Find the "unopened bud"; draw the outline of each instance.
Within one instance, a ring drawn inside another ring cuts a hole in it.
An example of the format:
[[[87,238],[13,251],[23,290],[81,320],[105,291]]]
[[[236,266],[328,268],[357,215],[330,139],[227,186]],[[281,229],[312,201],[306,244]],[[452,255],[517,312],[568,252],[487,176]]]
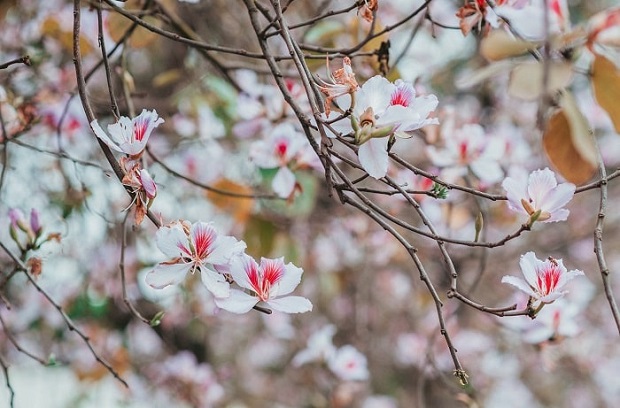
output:
[[[474,242],[478,242],[480,234],[481,231],[484,225],[483,214],[479,212],[475,220],[475,237]]]

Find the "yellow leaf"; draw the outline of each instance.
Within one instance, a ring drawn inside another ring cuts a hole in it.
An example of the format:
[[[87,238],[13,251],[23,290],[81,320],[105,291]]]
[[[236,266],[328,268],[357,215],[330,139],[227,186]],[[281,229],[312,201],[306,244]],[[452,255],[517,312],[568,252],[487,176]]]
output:
[[[134,22],[118,13],[112,13],[108,19],[108,29],[110,37],[114,42],[119,42]],[[129,45],[134,48],[143,48],[152,45],[159,37],[159,35],[139,25],[133,32],[128,42]],[[157,27],[161,27],[161,20],[151,16],[146,16],[142,18],[145,22]]]
[[[597,54],[595,57],[592,68],[592,84],[595,97],[598,103],[609,115],[614,125],[616,132],[620,134],[620,71],[613,62],[602,56]]]
[[[595,144],[587,122],[585,118],[578,108],[573,97],[568,93],[563,93],[560,102],[560,108],[549,118],[543,137],[543,147],[552,164],[565,179],[575,184],[582,184],[591,179],[597,168],[597,157]]]
[[[73,32],[70,30],[63,30],[57,20],[53,17],[49,17],[44,20],[41,26],[41,32],[43,36],[53,38],[58,41],[64,50],[71,53],[73,49]],[[82,34],[80,34],[80,51],[83,57],[89,54],[95,50],[89,39]]]
[[[236,197],[211,191],[207,191],[207,198],[218,208],[232,215],[238,223],[245,224],[249,218],[254,205],[254,199],[250,198]],[[223,178],[210,185],[215,188],[222,191],[235,194],[250,195],[253,193],[252,189],[244,185],[239,184],[226,178]]]
[[[538,44],[512,37],[510,34],[503,30],[493,30],[480,42],[480,52],[482,56],[491,61],[495,61],[504,59],[510,57],[521,55],[538,48]]]
[[[542,95],[542,85],[544,73],[544,64],[537,62],[525,62],[515,67],[511,72],[508,90],[509,94],[515,97],[527,100],[536,100]],[[552,93],[562,89],[569,85],[573,77],[572,64],[565,62],[552,62],[549,66],[547,89],[545,93]]]

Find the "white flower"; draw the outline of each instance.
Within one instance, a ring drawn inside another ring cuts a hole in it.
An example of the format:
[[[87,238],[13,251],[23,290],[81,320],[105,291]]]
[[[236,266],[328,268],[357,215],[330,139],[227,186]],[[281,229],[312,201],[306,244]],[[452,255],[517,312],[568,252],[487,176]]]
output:
[[[199,221],[193,224],[184,221],[182,222],[175,222],[168,226],[161,227],[157,232],[156,237],[157,245],[161,251],[172,259],[158,264],[155,268],[146,275],[146,283],[157,289],[182,282],[188,272],[194,272],[199,268],[201,275],[202,281],[210,292],[217,297],[225,297],[229,295],[229,285],[224,276],[215,270],[216,267],[225,266],[235,257],[239,255],[244,251],[246,244],[230,236],[220,236],[211,224]]]
[[[216,297],[215,302],[218,307],[234,313],[245,313],[252,309],[258,302],[262,301],[275,310],[287,313],[301,313],[311,311],[313,306],[308,299],[298,296],[288,296],[300,283],[303,270],[290,263],[284,265],[283,258],[273,259],[262,258],[259,266],[254,259],[244,254],[230,263],[230,273],[237,285],[250,291],[253,295],[237,289],[231,289],[230,296],[222,298]]]
[[[542,304],[549,304],[568,293],[562,290],[569,281],[576,277],[585,274],[579,270],[567,271],[561,259],[556,260],[550,257],[544,261],[538,260],[533,252],[529,252],[521,256],[520,263],[521,270],[526,280],[512,276],[504,276],[501,283],[507,283],[513,285],[527,294],[533,299]]]
[[[506,178],[502,184],[507,193],[509,208],[514,211],[522,213],[530,217],[539,211],[540,213],[536,221],[541,222],[554,222],[566,220],[569,214],[568,210],[563,208],[573,197],[575,190],[575,185],[570,183],[557,184],[555,174],[547,168],[533,171],[527,180],[523,179],[519,180],[510,177]]]
[[[304,135],[296,130],[291,123],[284,123],[273,128],[269,136],[266,140],[256,141],[251,147],[250,156],[253,162],[259,167],[268,169],[273,168],[278,169],[272,181],[272,188],[277,195],[283,198],[289,198],[294,191],[297,183],[293,169],[302,169],[311,168],[320,169],[321,165],[318,157],[312,149]]]
[[[359,145],[358,156],[360,163],[370,176],[379,179],[387,174],[388,164],[388,156],[387,147],[390,136],[409,137],[408,133],[430,124],[439,124],[437,119],[428,117],[435,109],[439,101],[433,94],[417,98],[412,84],[401,80],[392,83],[380,76],[373,76],[354,94],[354,104],[351,116],[351,122],[342,121],[333,124],[334,129],[344,132],[355,131],[355,141]]]
[[[336,352],[336,348],[333,344],[332,340],[334,335],[336,332],[336,326],[329,324],[316,331],[308,338],[307,347],[296,354],[292,361],[293,366],[299,367],[300,366],[307,363],[317,361],[328,361]]]
[[[449,169],[451,174],[455,177],[461,177],[466,175],[469,168],[481,180],[488,183],[498,182],[504,174],[499,163],[505,152],[505,142],[499,138],[487,136],[482,126],[475,124],[468,124],[456,130],[449,129],[442,132],[445,136],[444,145],[441,149],[431,145],[427,149],[427,154],[435,166]]]
[[[345,345],[337,350],[335,354],[328,360],[328,365],[331,371],[342,380],[347,381],[362,381],[369,378],[369,373],[367,367],[367,360],[365,356],[354,347],[350,345]]]
[[[132,119],[122,116],[117,123],[111,124],[107,127],[110,136],[103,130],[95,119],[90,124],[97,137],[107,144],[111,148],[115,150],[132,156],[139,156],[143,151],[153,130],[165,121],[160,118],[155,110],[151,111],[144,109],[140,115]]]
[[[580,307],[574,303],[570,303],[562,299],[558,299],[557,301],[545,308],[538,314],[536,319],[532,322],[532,327],[528,329],[524,335],[524,340],[530,343],[539,343],[552,340],[557,340],[562,338],[575,336],[580,330],[578,323],[576,319],[581,311]]]

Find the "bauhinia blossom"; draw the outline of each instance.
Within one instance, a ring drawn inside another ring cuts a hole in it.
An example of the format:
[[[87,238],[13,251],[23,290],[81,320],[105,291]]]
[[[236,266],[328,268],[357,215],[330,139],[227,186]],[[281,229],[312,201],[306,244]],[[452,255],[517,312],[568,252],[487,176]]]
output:
[[[512,276],[504,276],[501,283],[507,283],[512,285],[529,295],[532,300],[540,306],[551,303],[565,295],[568,291],[562,291],[569,281],[578,276],[584,275],[583,271],[577,270],[567,271],[563,263],[562,259],[555,259],[550,257],[543,261],[537,259],[534,252],[529,252],[521,256],[520,263],[520,268],[526,280]]]
[[[411,83],[400,80],[393,83],[380,76],[373,76],[353,96],[353,105],[350,124],[334,122],[333,126],[336,130],[347,132],[354,131],[356,143],[359,145],[358,156],[360,163],[370,176],[379,179],[387,174],[388,166],[388,153],[387,148],[390,137],[394,135],[401,137],[410,137],[409,133],[427,125],[440,123],[436,118],[429,118],[430,113],[434,111],[438,103],[437,97],[433,95],[418,97]]]
[[[252,309],[257,303],[262,302],[275,310],[287,313],[301,313],[311,311],[313,306],[308,299],[298,296],[288,296],[300,283],[303,270],[290,263],[284,264],[283,258],[273,259],[261,258],[260,265],[250,256],[244,254],[231,262],[230,267],[230,274],[237,285],[251,293],[235,289],[230,289],[230,296],[222,298],[215,297],[215,302],[218,307],[234,313],[245,313]]]
[[[444,145],[440,147],[432,146],[427,147],[427,154],[434,165],[443,168],[443,177],[448,179],[459,178],[467,175],[470,170],[477,178],[486,183],[495,183],[502,179],[503,172],[499,163],[505,153],[505,142],[500,138],[487,135],[483,127],[477,124],[468,124],[456,129],[443,129]]]
[[[202,282],[215,297],[227,297],[230,292],[229,284],[224,275],[218,272],[216,268],[226,268],[233,258],[240,255],[245,249],[246,244],[230,236],[220,236],[211,224],[200,221],[192,224],[186,221],[177,221],[167,226],[161,227],[156,233],[156,243],[160,250],[171,259],[160,263],[146,275],[146,283],[157,289],[182,282],[188,272],[200,271]]]
[[[165,121],[160,118],[155,110],[151,111],[144,109],[140,115],[132,119],[123,116],[115,123],[107,126],[109,136],[94,119],[90,124],[97,137],[107,144],[112,149],[130,156],[137,156],[141,155],[153,130]]]
[[[563,208],[572,198],[576,188],[574,184],[568,183],[564,183],[558,184],[554,172],[545,167],[545,169],[533,171],[529,176],[527,180],[523,179],[519,180],[510,177],[506,178],[502,184],[507,193],[508,203],[511,210],[526,214],[532,221],[545,222],[554,222],[566,220],[569,214],[569,210]]]
[[[367,360],[365,356],[354,347],[351,345],[345,345],[337,350],[327,361],[330,370],[342,380],[347,381],[362,381],[368,379],[369,373],[367,366]]]

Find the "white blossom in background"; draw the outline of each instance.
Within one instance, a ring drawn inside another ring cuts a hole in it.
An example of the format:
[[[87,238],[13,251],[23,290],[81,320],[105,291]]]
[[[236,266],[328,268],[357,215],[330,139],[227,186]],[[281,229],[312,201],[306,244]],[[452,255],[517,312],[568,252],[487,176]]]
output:
[[[257,303],[262,302],[274,310],[287,313],[304,313],[312,310],[312,303],[304,297],[289,295],[300,283],[303,270],[290,263],[284,264],[283,258],[273,259],[261,258],[260,265],[248,255],[244,254],[232,261],[230,265],[230,273],[236,284],[253,294],[249,294],[242,290],[231,289],[228,297],[216,296],[215,302],[218,307],[234,313],[245,313],[252,309]]]
[[[287,122],[274,127],[269,135],[265,139],[254,142],[250,149],[250,158],[258,167],[266,169],[278,169],[272,181],[272,188],[277,195],[283,198],[289,198],[293,193],[297,183],[294,170],[312,168],[320,170],[322,167],[318,157],[303,134],[295,129],[292,124]]]
[[[536,319],[530,323],[533,325],[527,329],[523,337],[525,341],[536,344],[541,343],[546,341],[557,340],[568,337],[573,337],[581,331],[577,319],[582,309],[576,304],[562,298],[544,308],[536,315]]]
[[[489,136],[479,124],[467,124],[457,129],[442,129],[443,141],[443,146],[439,147],[432,145],[427,148],[427,154],[434,165],[443,169],[442,173],[447,175],[446,179],[455,180],[468,174],[469,170],[482,181],[488,183],[495,183],[502,179],[503,173],[500,163],[505,153],[505,142],[500,138]]]
[[[344,381],[363,381],[369,379],[369,372],[367,366],[367,360],[365,356],[354,347],[351,345],[345,345],[338,349],[327,361],[330,370],[339,378]]]
[[[515,277],[509,275],[502,277],[502,283],[507,283],[516,287],[527,294],[540,305],[551,303],[565,295],[568,291],[562,291],[569,281],[578,276],[585,275],[581,270],[574,270],[568,271],[564,265],[562,259],[557,260],[550,257],[543,261],[537,259],[534,252],[529,252],[521,256],[520,263],[520,267],[525,279]]]
[[[306,348],[298,352],[294,357],[292,361],[293,366],[298,367],[304,364],[319,361],[326,361],[332,357],[336,352],[336,348],[333,343],[333,337],[336,332],[336,326],[329,324],[324,326],[320,329],[312,333],[308,339]]]
[[[224,276],[216,271],[217,267],[226,267],[229,262],[245,250],[246,245],[243,241],[239,241],[233,237],[220,235],[211,224],[200,221],[192,224],[186,221],[178,221],[158,229],[156,236],[156,242],[159,249],[171,259],[160,263],[146,275],[146,282],[152,287],[158,289],[182,282],[188,272],[200,271],[202,281],[210,292],[217,297],[225,297],[229,295],[229,284]]]
[[[155,110],[151,111],[143,109],[142,113],[133,119],[123,116],[119,118],[118,122],[107,126],[109,135],[102,129],[97,120],[93,120],[90,125],[97,136],[112,149],[132,156],[137,156],[141,154],[145,148],[152,131],[165,121],[160,118]]]
[[[533,171],[526,180],[524,177],[519,179],[508,177],[503,181],[502,186],[507,191],[508,205],[511,210],[522,213],[530,217],[540,211],[536,221],[541,222],[554,222],[566,220],[569,214],[569,210],[563,208],[573,197],[576,188],[574,184],[570,183],[564,183],[558,184],[556,180],[555,173],[547,168]]]

